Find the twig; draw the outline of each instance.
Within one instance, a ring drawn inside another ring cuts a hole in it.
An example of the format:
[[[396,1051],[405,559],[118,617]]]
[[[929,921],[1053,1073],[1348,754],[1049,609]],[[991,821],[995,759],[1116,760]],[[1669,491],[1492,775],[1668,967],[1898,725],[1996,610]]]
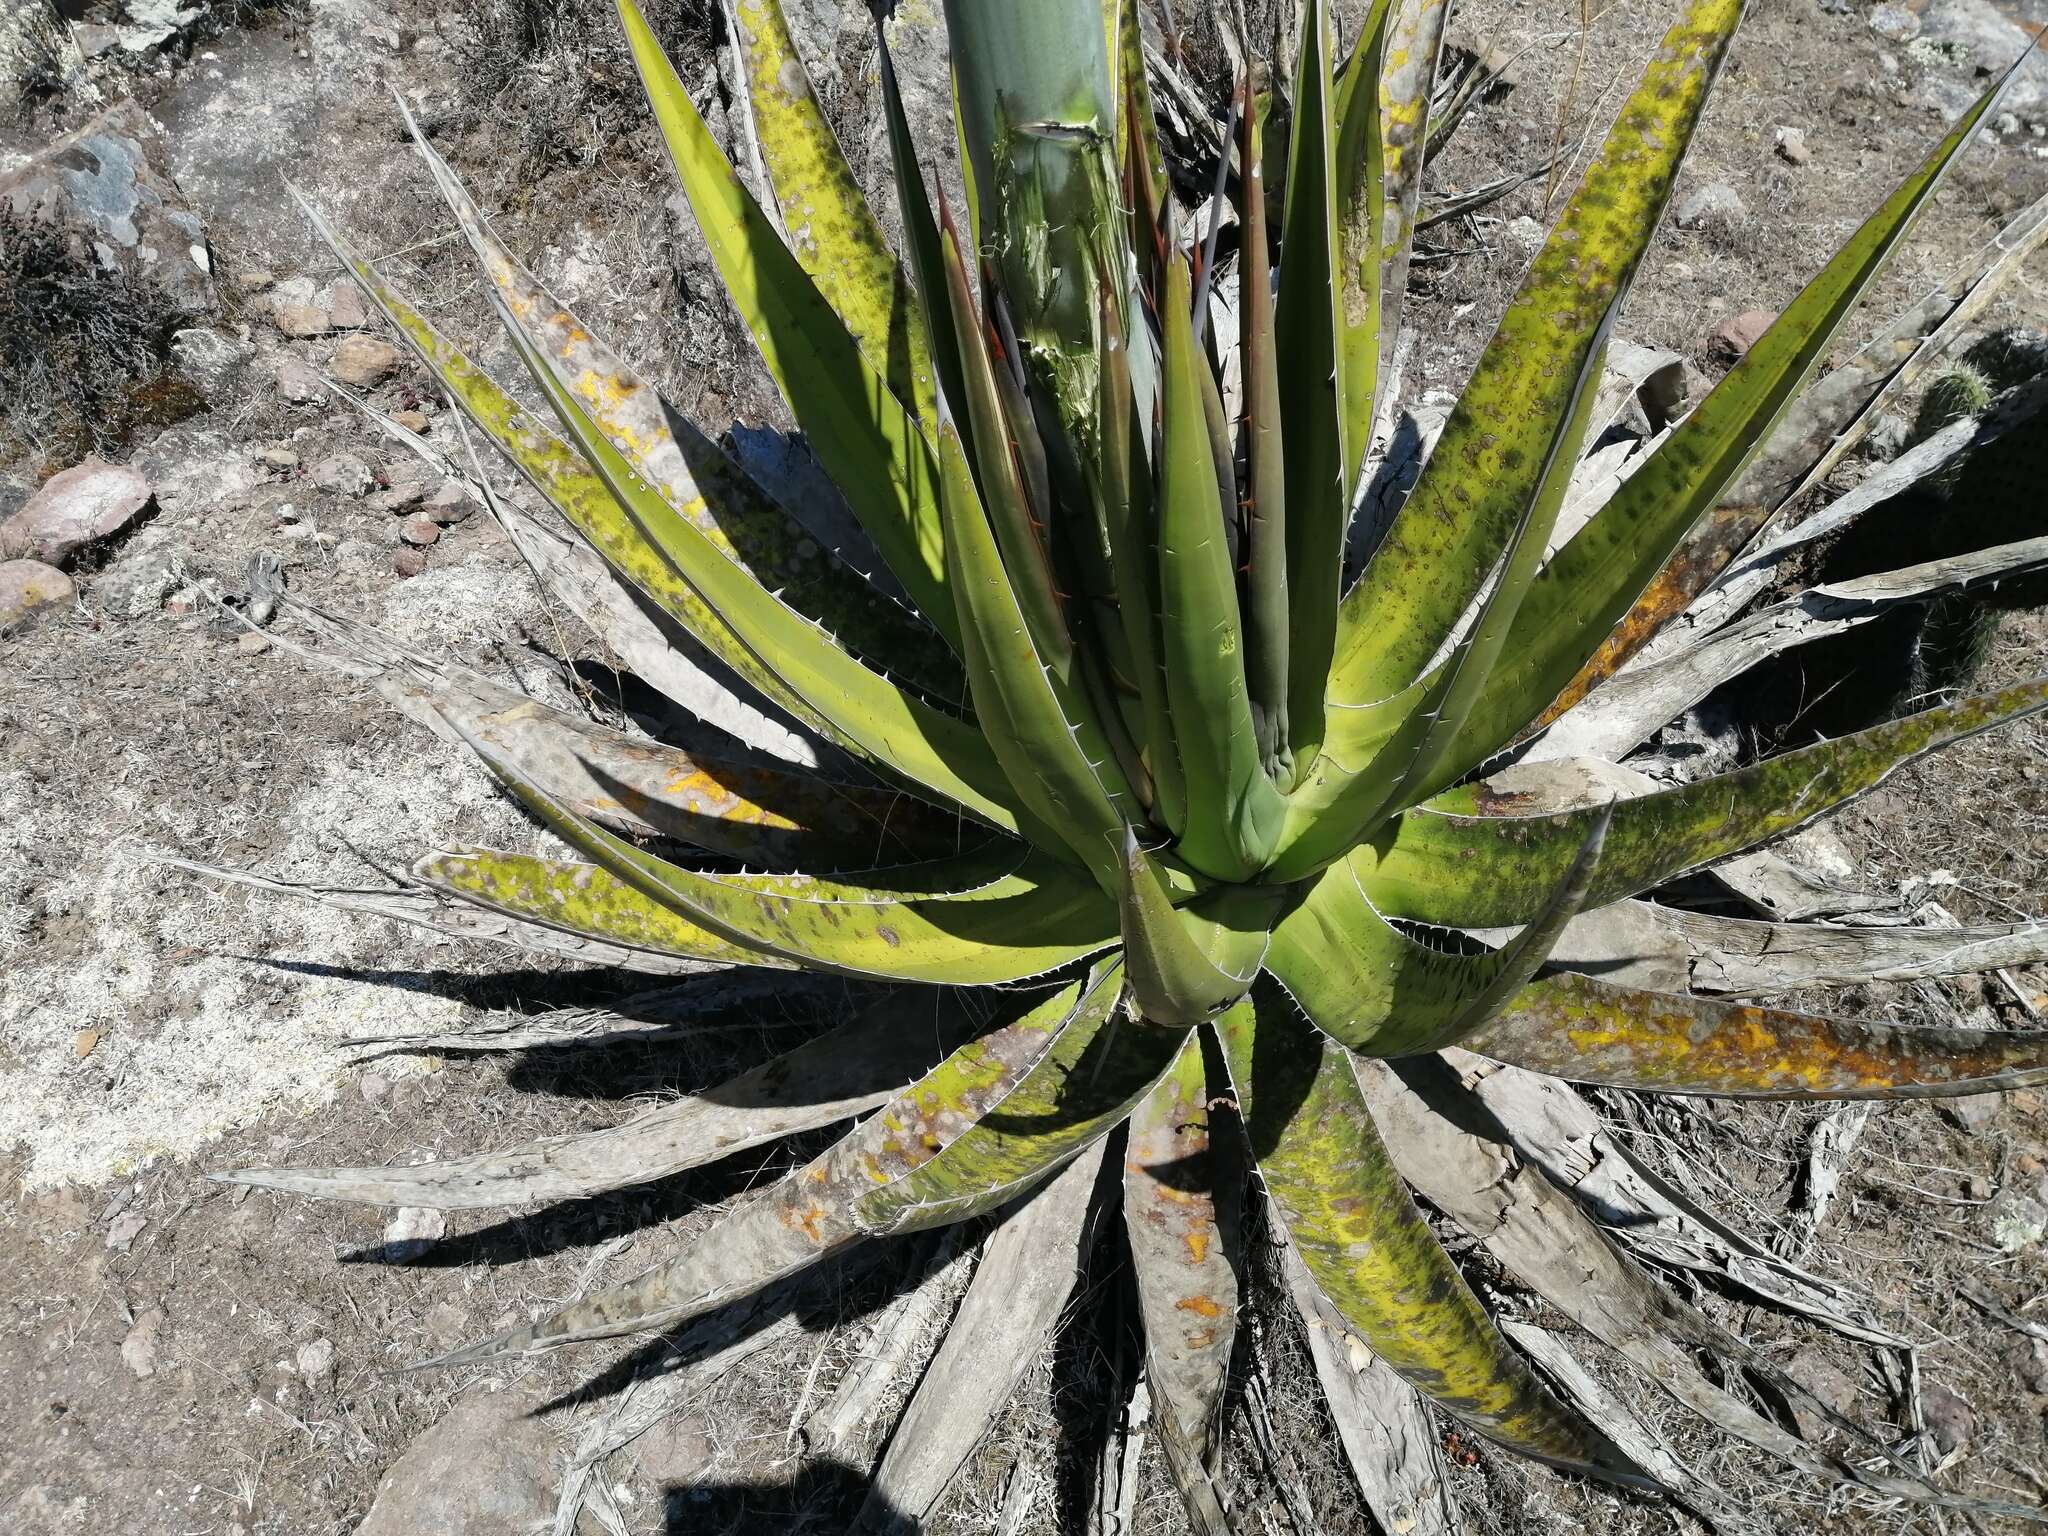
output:
[[[2048,1341],[2048,1326],[2025,1319],[2007,1309],[1981,1288],[1969,1282],[1962,1282],[1958,1288],[1963,1298],[1991,1318],[2007,1327],[2037,1340]]]

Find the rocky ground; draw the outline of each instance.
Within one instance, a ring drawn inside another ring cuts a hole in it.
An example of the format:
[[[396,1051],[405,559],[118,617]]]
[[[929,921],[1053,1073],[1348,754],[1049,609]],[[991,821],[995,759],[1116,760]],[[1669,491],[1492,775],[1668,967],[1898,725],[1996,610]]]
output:
[[[366,1043],[566,1009],[651,1006],[614,977],[524,964],[372,918],[230,890],[164,863],[173,857],[349,886],[436,844],[532,845],[536,835],[466,758],[298,652],[307,634],[272,617],[276,588],[567,704],[606,659],[551,602],[463,488],[380,432],[359,401],[460,455],[452,421],[311,236],[293,186],[493,363],[511,363],[397,118],[395,90],[494,213],[500,233],[698,419],[773,457],[785,423],[736,332],[642,118],[604,6],[501,1],[93,3],[0,137],[0,217],[48,216],[110,273],[95,305],[112,370],[0,352],[0,1521],[21,1533],[116,1529],[140,1536],[522,1531],[551,1519],[569,1447],[615,1406],[633,1351],[592,1352],[481,1372],[403,1375],[405,1364],[652,1261],[723,1199],[785,1166],[780,1156],[510,1218],[326,1206],[208,1183],[206,1172],[254,1164],[411,1162],[604,1123],[762,1057],[802,1019],[732,1018],[655,1046],[408,1055]],[[1685,356],[1697,387],[1774,311],[2044,21],[2043,0],[1929,0],[1909,6],[1757,0],[1624,326]],[[2048,1103],[2023,1093],[2002,1105],[1878,1110],[1808,1264],[1870,1293],[1917,1350],[1929,1439],[1957,1485],[2011,1499],[2048,1499],[2048,1348],[1961,1300],[1966,1275],[2017,1314],[2048,1291]],[[688,1405],[605,1467],[624,1530],[839,1530],[859,1500],[859,1456],[805,1458],[799,1429],[902,1292],[946,1257],[921,1246],[780,1299],[728,1371],[694,1377]],[[1674,5],[1626,0],[1596,12],[1465,0],[1453,36],[1516,62],[1432,173],[1445,195],[1563,154],[1565,169],[1439,230],[1417,277],[1417,395],[1461,378],[1582,153]],[[1841,829],[1874,889],[1939,899],[1963,920],[2039,914],[2048,890],[2048,732],[2030,725],[1916,768],[1852,811]],[[1102,1427],[1121,1407],[1105,1280],[929,1523],[933,1531],[1084,1529]],[[1248,1529],[1368,1530],[1306,1378],[1301,1341],[1275,1323],[1263,1413],[1234,1415],[1231,1452]],[[2037,64],[1880,285],[1873,316],[1922,292],[2048,186],[2048,63]],[[1761,1236],[1782,1229],[1816,1113],[1613,1109],[1619,1129]],[[1479,1448],[1460,1452],[1454,1476],[1473,1531],[1665,1531],[1689,1515],[1569,1484]],[[1825,1398],[1880,1420],[1895,1409],[1871,1349],[1709,1290],[1706,1300]],[[1962,1529],[1921,1514],[1836,1503],[1698,1436],[1683,1442],[1768,1531]],[[873,181],[886,169],[861,6],[809,0],[798,11],[854,161]],[[1842,1005],[1930,1020],[2048,1010],[2048,972],[1983,985],[1869,987]],[[722,133],[711,5],[656,8]],[[2037,258],[1981,323],[2048,327],[2048,268]],[[1993,675],[2041,672],[2048,632],[2038,618],[2007,622]],[[1135,1530],[1184,1530],[1171,1485],[1147,1456]],[[1190,60],[1202,58],[1201,8],[1180,4]],[[0,296],[63,292],[11,269]],[[898,24],[928,35],[929,11],[907,5]]]

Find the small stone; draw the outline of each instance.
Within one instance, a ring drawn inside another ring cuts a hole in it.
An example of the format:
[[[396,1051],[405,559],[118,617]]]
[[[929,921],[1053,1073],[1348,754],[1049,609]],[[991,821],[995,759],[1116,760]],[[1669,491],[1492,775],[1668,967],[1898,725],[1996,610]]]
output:
[[[275,376],[278,393],[287,401],[298,403],[316,402],[326,398],[327,389],[317,370],[300,358],[291,355],[278,362]]]
[[[1811,154],[1803,129],[1789,126],[1779,126],[1775,133],[1774,148],[1780,158],[1792,165],[1805,165],[1811,160]]]
[[[160,1307],[150,1307],[139,1313],[120,1347],[121,1358],[137,1379],[148,1379],[155,1374],[158,1355],[158,1342],[166,1317]]]
[[[259,449],[255,455],[257,462],[268,468],[279,471],[294,471],[300,463],[300,456],[295,449],[283,446],[272,446]]]
[[[14,516],[0,526],[0,559],[31,559],[60,566],[81,549],[124,530],[149,508],[154,496],[148,481],[133,469],[92,458],[59,473],[43,485]]]
[[[189,551],[166,530],[153,527],[144,529],[92,583],[90,595],[98,607],[116,619],[138,619],[158,612],[164,598],[181,584],[181,572],[190,559]]]
[[[1778,317],[1775,312],[1758,309],[1742,311],[1723,323],[1706,339],[1706,351],[1730,362],[1744,357]]]
[[[300,1376],[309,1386],[317,1388],[332,1383],[336,1373],[334,1344],[326,1338],[319,1338],[299,1346],[295,1352],[295,1363]]]
[[[2015,1373],[2028,1391],[2037,1395],[2048,1395],[2048,1342],[2038,1338],[2029,1338],[2015,1342],[2013,1350]]]
[[[125,1253],[147,1225],[147,1219],[142,1214],[132,1211],[123,1211],[109,1224],[104,1245],[112,1252]]]
[[[260,632],[251,631],[243,633],[236,639],[236,649],[242,656],[254,656],[262,654],[269,650],[272,645],[271,637]]]
[[[370,1103],[379,1103],[389,1095],[391,1088],[390,1080],[381,1073],[371,1072],[364,1074],[358,1085],[363,1098]]]
[[[75,1035],[73,1043],[73,1055],[76,1060],[84,1060],[91,1055],[102,1037],[100,1030],[88,1028],[81,1030]]]
[[[2016,114],[2009,112],[2002,112],[1995,118],[1993,126],[1995,132],[1999,135],[2007,137],[2015,136],[2020,132],[2022,124]]]
[[[2048,1233],[2048,1205],[2031,1195],[2008,1189],[1994,1199],[1986,1211],[1991,1238],[2002,1252],[2015,1253],[2040,1243]]]
[[[451,479],[445,481],[425,503],[424,514],[438,524],[450,525],[464,521],[472,515],[477,507],[465,484]]]
[[[88,59],[100,58],[112,52],[120,45],[122,33],[118,26],[80,22],[73,22],[70,28],[83,56]]]
[[[408,518],[400,525],[399,536],[408,544],[421,547],[433,545],[441,537],[441,528],[431,517],[424,515],[415,515]]]
[[[352,333],[337,344],[331,365],[334,376],[355,388],[370,388],[396,371],[403,357],[396,346],[380,338]]]
[[[1714,223],[1734,223],[1746,216],[1746,208],[1736,190],[1726,182],[1715,182],[1691,192],[1679,205],[1675,215],[1680,228],[1695,229]]]
[[[69,602],[75,595],[75,585],[66,574],[49,565],[33,560],[0,560],[0,628],[10,627],[40,610]]]
[[[407,511],[418,504],[425,497],[427,486],[417,482],[396,484],[372,493],[367,499],[367,503],[372,509],[395,513]]]
[[[1807,1349],[1799,1352],[1786,1366],[1787,1375],[1811,1393],[1826,1408],[1846,1417],[1855,1415],[1858,1393],[1855,1381],[1833,1362],[1815,1350]],[[1831,1427],[1825,1416],[1795,1402],[1794,1414],[1803,1435],[1809,1439],[1824,1439]]]
[[[399,1207],[384,1230],[382,1256],[386,1262],[407,1262],[424,1254],[446,1233],[446,1217],[439,1209],[415,1207]]]
[[[398,551],[394,558],[393,564],[396,572],[400,577],[409,578],[422,574],[427,569],[428,559],[424,550],[411,547],[406,547]]]
[[[352,280],[338,278],[328,287],[325,306],[331,326],[335,329],[352,330],[361,329],[369,323],[369,314],[360,290]]]
[[[425,433],[430,425],[430,418],[422,411],[415,409],[397,411],[392,418],[395,424],[415,433]]]
[[[1946,1386],[1937,1383],[1925,1385],[1921,1393],[1921,1405],[1923,1417],[1940,1453],[1946,1457],[1969,1441],[1978,1426],[1974,1411],[1960,1395]]]
[[[1995,1091],[1944,1099],[1937,1104],[1937,1113],[1952,1125],[1967,1132],[1974,1133],[1982,1131],[1995,1120],[2002,1106],[2003,1095]]]
[[[374,483],[369,469],[362,459],[351,454],[334,454],[319,461],[310,468],[308,478],[316,488],[350,496],[364,495]]]
[[[451,1349],[466,1340],[472,1332],[467,1313],[463,1309],[446,1300],[436,1303],[428,1309],[422,1318],[422,1326],[428,1340],[443,1350]]]
[[[1504,231],[1504,241],[1508,248],[1524,256],[1532,254],[1542,246],[1545,236],[1542,224],[1532,216],[1522,215],[1510,221]]]
[[[1903,44],[1918,36],[1921,29],[1920,18],[1905,5],[1883,4],[1873,8],[1867,19],[1868,26],[1880,37],[1894,43]]]
[[[271,306],[271,318],[277,329],[285,335],[297,339],[308,339],[326,335],[334,328],[327,312],[316,305],[308,303],[277,302]]]
[[[265,269],[249,269],[236,274],[236,283],[244,293],[259,293],[271,287],[276,282],[275,273]]]

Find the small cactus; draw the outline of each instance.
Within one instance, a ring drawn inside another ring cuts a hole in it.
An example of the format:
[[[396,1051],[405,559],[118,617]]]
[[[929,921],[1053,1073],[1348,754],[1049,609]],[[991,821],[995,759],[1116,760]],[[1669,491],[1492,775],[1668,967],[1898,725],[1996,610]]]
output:
[[[1925,440],[1957,420],[1981,411],[1989,403],[1995,391],[1989,377],[1965,361],[1937,376],[1928,386],[1921,399],[1908,445],[1913,445]]]
[[[1963,352],[1962,363],[1984,375],[1995,393],[2014,387],[2048,371],[2048,335],[2022,327],[2010,327],[1986,334]]]
[[[1912,711],[1971,685],[1991,651],[2003,614],[2048,605],[2048,578],[2033,575],[1898,608],[1846,635],[1823,640],[1781,657],[1770,667],[1771,685],[1750,689],[1745,715],[1768,734],[1837,735]],[[2048,533],[2048,512],[2038,494],[2048,442],[2042,434],[2014,432],[1956,460],[1869,512],[1829,543],[1815,573],[1820,583],[1835,583]],[[2013,327],[1979,337],[1925,387],[1910,427],[1889,457],[1906,452],[1955,422],[1981,412],[2000,394],[2048,370],[2048,336]]]

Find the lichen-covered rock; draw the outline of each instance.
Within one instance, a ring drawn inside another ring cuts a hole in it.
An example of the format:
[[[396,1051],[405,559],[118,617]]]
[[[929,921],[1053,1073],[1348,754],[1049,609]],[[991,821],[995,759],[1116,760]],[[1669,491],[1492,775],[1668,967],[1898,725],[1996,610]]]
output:
[[[163,167],[169,162],[152,122],[132,100],[110,108],[74,132],[58,140],[0,183],[0,206],[17,218],[54,225],[65,232],[79,260],[149,285],[161,294],[169,311],[197,315],[213,309],[214,291],[206,226]]]
[[[444,1417],[412,1443],[380,1482],[374,1504],[355,1536],[494,1536],[529,1529],[551,1518],[555,1510],[551,1487],[557,1475],[555,1438],[515,1394],[474,1392],[459,1400]]]
[[[41,609],[70,600],[75,590],[70,578],[54,567],[32,560],[0,560],[0,629],[7,628]]]

